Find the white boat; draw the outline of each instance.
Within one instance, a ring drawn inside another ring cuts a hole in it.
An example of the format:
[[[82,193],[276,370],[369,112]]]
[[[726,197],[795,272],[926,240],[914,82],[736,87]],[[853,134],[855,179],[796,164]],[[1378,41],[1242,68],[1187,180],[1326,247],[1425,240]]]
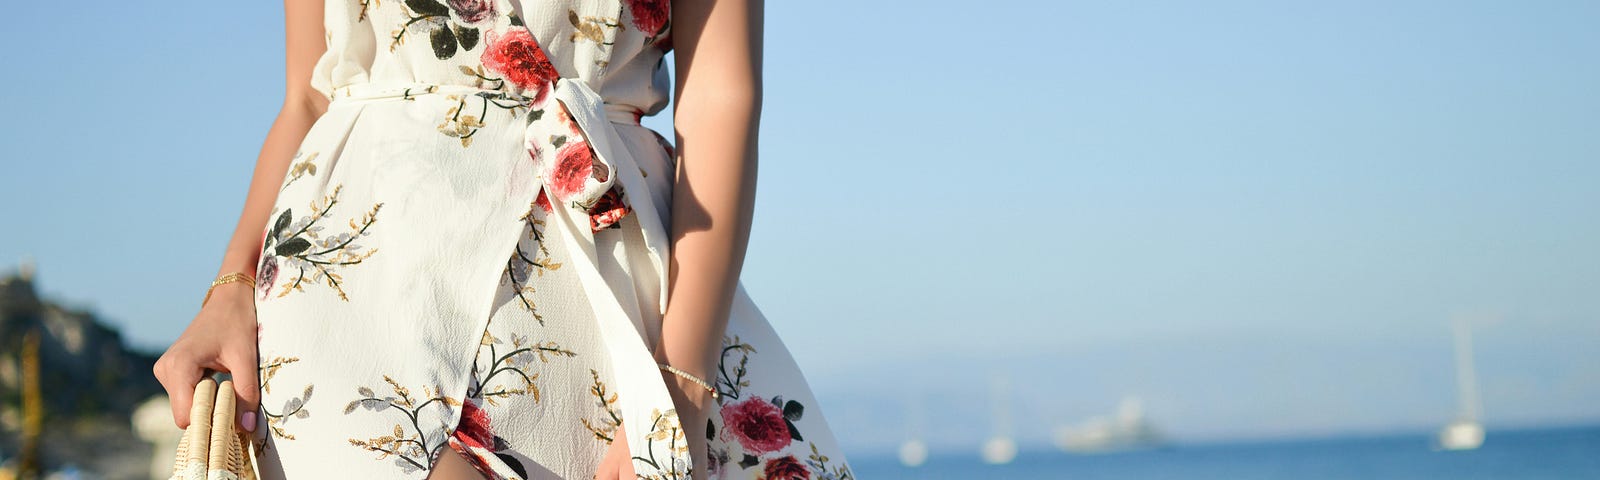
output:
[[[922,411],[920,397],[912,395],[907,410],[907,439],[902,442],[897,455],[902,465],[909,468],[919,467],[927,460],[928,454],[927,446],[922,440]]]
[[[1480,414],[1480,405],[1472,356],[1472,349],[1470,331],[1465,319],[1459,317],[1454,325],[1455,335],[1455,349],[1457,373],[1458,399],[1460,411],[1457,419],[1440,430],[1436,438],[1436,449],[1447,450],[1472,450],[1480,447],[1485,439],[1485,432],[1478,419]]]
[[[984,462],[991,464],[1005,464],[1011,462],[1015,457],[1017,450],[1016,443],[1012,438],[1008,407],[1008,386],[1005,376],[996,376],[994,380],[993,396],[994,414],[993,412],[994,430],[992,436],[986,440],[981,449],[980,454]]]
[[[1151,425],[1144,415],[1140,399],[1130,396],[1123,399],[1119,405],[1117,415],[1094,417],[1075,427],[1058,428],[1055,438],[1057,447],[1069,453],[1107,453],[1158,447],[1165,442],[1163,435]]]
[[[898,452],[899,459],[903,466],[910,468],[918,467],[926,461],[928,454],[927,448],[925,443],[919,439],[909,439],[902,443]]]

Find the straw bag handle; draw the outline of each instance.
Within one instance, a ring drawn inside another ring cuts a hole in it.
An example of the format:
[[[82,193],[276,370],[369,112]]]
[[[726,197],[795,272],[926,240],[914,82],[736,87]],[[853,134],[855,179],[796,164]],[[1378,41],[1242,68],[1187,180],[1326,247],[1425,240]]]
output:
[[[190,412],[190,426],[185,431],[176,451],[171,480],[256,480],[250,434],[237,428],[234,420],[237,402],[231,377],[218,382],[218,374],[208,374],[197,383]]]

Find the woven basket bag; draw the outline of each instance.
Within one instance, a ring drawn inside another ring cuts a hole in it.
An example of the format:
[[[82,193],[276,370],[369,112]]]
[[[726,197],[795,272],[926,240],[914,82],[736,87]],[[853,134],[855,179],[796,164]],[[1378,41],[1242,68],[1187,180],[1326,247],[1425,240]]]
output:
[[[219,381],[208,375],[197,384],[190,413],[190,425],[185,431],[176,450],[173,473],[169,480],[257,480],[251,448],[252,443],[250,434],[237,428],[234,419],[236,415],[236,398],[231,378]]]

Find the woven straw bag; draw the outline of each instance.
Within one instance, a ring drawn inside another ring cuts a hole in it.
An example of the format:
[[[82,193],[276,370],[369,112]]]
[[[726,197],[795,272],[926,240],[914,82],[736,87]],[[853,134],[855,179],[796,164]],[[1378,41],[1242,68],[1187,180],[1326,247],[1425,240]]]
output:
[[[208,375],[197,384],[190,413],[190,426],[185,431],[176,450],[173,473],[169,480],[256,480],[250,432],[239,430],[236,425],[236,398],[231,378],[219,382]]]

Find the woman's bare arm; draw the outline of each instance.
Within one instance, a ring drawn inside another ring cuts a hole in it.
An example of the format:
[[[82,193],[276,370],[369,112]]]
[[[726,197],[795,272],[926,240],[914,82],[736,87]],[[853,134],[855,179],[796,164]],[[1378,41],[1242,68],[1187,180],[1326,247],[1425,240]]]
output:
[[[285,0],[287,81],[284,102],[260,152],[239,221],[225,251],[218,274],[238,271],[254,275],[261,246],[261,235],[285,173],[294,153],[317,118],[326,110],[328,101],[310,86],[311,71],[326,47],[323,26],[323,0]],[[246,284],[234,282],[216,287],[210,299],[178,338],[155,364],[153,371],[169,394],[175,422],[181,428],[187,428],[194,387],[207,368],[232,373],[237,397],[240,427],[252,431],[256,423],[254,416],[259,404],[257,342],[253,292]]]
[[[310,86],[312,68],[326,49],[323,22],[323,0],[285,0],[286,40],[286,85],[284,102],[267,136],[258,158],[241,217],[220,266],[219,274],[235,271],[254,273],[261,246],[261,235],[292,157],[312,125],[327,108],[328,100]]]
[[[748,241],[754,202],[757,167],[757,140],[762,93],[761,73],[763,0],[674,0],[671,16],[677,78],[674,120],[678,169],[673,190],[669,302],[656,355],[657,359],[712,382],[720,355],[721,344]],[[695,459],[704,458],[702,427],[709,395],[702,387],[663,371],[668,376],[681,419],[698,422],[686,425]]]

